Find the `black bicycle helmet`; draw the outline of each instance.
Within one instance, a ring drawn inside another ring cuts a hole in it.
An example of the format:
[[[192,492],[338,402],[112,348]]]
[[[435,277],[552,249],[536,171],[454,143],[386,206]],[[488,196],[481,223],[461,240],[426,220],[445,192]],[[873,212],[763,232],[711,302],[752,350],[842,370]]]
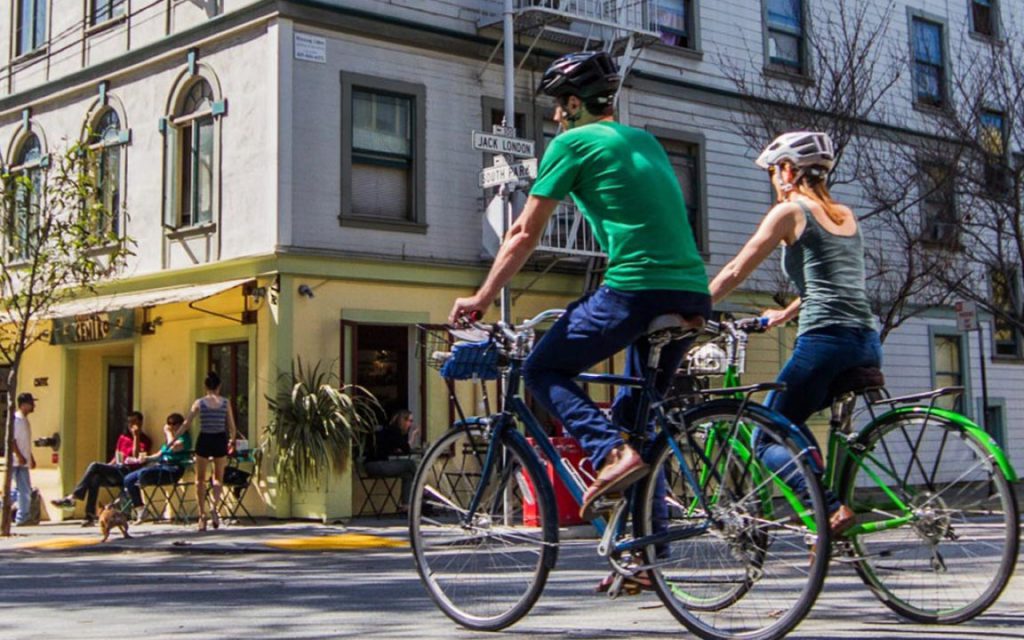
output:
[[[584,101],[600,96],[605,96],[617,92],[620,80],[617,65],[608,53],[601,51],[591,51],[568,54],[559,58],[552,63],[545,72],[538,88],[538,92],[558,98],[574,94]]]

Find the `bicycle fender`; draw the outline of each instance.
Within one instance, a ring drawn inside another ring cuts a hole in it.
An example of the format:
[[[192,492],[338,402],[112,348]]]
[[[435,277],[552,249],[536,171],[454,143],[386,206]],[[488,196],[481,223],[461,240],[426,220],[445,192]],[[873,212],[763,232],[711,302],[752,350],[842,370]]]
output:
[[[994,460],[1008,481],[1012,483],[1017,482],[1019,478],[1014,468],[1005,453],[992,436],[981,427],[966,417],[958,413],[944,409],[934,407],[930,409],[926,407],[901,407],[885,413],[869,423],[858,432],[858,440],[873,426],[892,416],[905,416],[909,415],[924,416],[931,414],[948,420],[960,426],[979,440]]]

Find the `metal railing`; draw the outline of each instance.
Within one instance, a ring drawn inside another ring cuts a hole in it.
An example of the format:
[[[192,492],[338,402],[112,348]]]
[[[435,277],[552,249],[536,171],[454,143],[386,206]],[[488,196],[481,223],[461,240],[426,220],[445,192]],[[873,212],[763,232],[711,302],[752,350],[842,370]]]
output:
[[[581,213],[572,203],[564,202],[559,205],[548,224],[546,231],[537,248],[539,252],[558,254],[573,257],[598,257],[604,255]]]
[[[657,0],[514,0],[513,6],[516,14],[517,30],[553,23],[574,24],[583,28],[580,35],[585,36],[587,27],[613,31],[657,35]],[[490,26],[501,20],[503,1],[491,0],[485,4],[485,15],[480,22],[481,27]],[[593,37],[604,39],[608,34],[594,33]]]

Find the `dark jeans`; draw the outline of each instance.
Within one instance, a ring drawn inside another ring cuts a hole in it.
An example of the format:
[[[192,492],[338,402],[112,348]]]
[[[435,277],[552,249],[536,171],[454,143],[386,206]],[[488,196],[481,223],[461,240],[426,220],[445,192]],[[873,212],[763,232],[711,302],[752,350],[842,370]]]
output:
[[[401,477],[401,506],[408,506],[412,482],[418,466],[413,460],[405,458],[378,461],[366,461],[364,465],[367,474],[373,477]]]
[[[87,518],[96,516],[96,505],[100,487],[118,487],[122,486],[127,469],[122,465],[108,464],[93,462],[87,468],[81,479],[72,492],[72,496],[79,500],[86,499],[85,513]]]
[[[707,318],[710,314],[710,297],[705,294],[668,290],[621,291],[602,286],[594,292],[572,303],[531,352],[524,365],[523,378],[527,388],[546,410],[556,416],[587,453],[596,468],[600,466],[608,452],[623,442],[620,432],[633,424],[635,417],[636,390],[623,388],[617,396],[613,407],[614,425],[573,379],[579,374],[627,348],[626,373],[638,375],[646,362],[649,349],[645,336],[648,325],[656,316],[673,313],[689,316],[697,315]],[[662,393],[666,390],[686,351],[687,344],[678,340],[662,349],[657,386]]]
[[[167,485],[176,483],[183,476],[184,468],[174,465],[161,463],[156,465],[144,467],[126,475],[123,482],[125,490],[129,493],[134,507],[141,507],[143,503],[140,486]]]
[[[780,392],[771,392],[766,401],[767,405],[788,419],[799,428],[812,446],[820,449],[815,438],[805,423],[812,414],[828,406],[832,399],[828,395],[829,386],[844,372],[855,367],[880,367],[882,359],[881,343],[878,332],[870,329],[836,325],[808,331],[797,338],[791,357],[777,377],[777,381],[787,383],[787,390]],[[786,472],[780,471],[792,458],[783,446],[774,444],[756,434],[755,441],[758,455],[769,468],[783,476]],[[807,489],[803,476],[797,476],[788,483],[794,490],[803,495]],[[829,514],[839,508],[840,500],[830,491],[825,492]]]

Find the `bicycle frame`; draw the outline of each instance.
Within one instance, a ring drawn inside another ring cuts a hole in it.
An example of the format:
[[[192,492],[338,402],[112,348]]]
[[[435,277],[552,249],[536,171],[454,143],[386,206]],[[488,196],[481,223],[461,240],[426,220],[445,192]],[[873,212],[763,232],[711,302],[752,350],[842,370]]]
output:
[[[520,362],[514,360],[508,372],[507,383],[508,392],[505,398],[503,411],[492,426],[494,432],[488,442],[488,447],[481,471],[481,478],[488,478],[498,464],[497,445],[508,431],[514,433],[519,437],[523,437],[516,428],[514,416],[521,421],[527,432],[563,482],[578,505],[582,504],[585,487],[575,470],[555,449],[546,433],[528,407],[518,391],[521,378]],[[590,383],[622,386],[639,389],[641,394],[637,409],[637,416],[645,419],[634,421],[634,425],[647,425],[652,405],[656,404],[657,394],[654,388],[655,371],[649,369],[643,378],[611,374],[582,374],[576,379]],[[632,538],[616,542],[610,551],[617,553],[638,550],[652,544],[665,543],[698,535],[706,530],[706,526],[680,528],[641,538]],[[480,482],[466,510],[468,519],[477,510],[482,498],[482,490],[486,483]],[[655,420],[662,430],[675,431],[662,412],[656,409]],[[673,445],[686,475],[695,489],[698,485],[677,447]],[[601,537],[606,535],[608,524],[600,517],[590,522]],[[641,434],[639,428],[634,428],[634,435],[647,439],[646,430]],[[467,420],[463,428],[468,429],[469,425]],[[674,437],[668,440],[674,443]]]

